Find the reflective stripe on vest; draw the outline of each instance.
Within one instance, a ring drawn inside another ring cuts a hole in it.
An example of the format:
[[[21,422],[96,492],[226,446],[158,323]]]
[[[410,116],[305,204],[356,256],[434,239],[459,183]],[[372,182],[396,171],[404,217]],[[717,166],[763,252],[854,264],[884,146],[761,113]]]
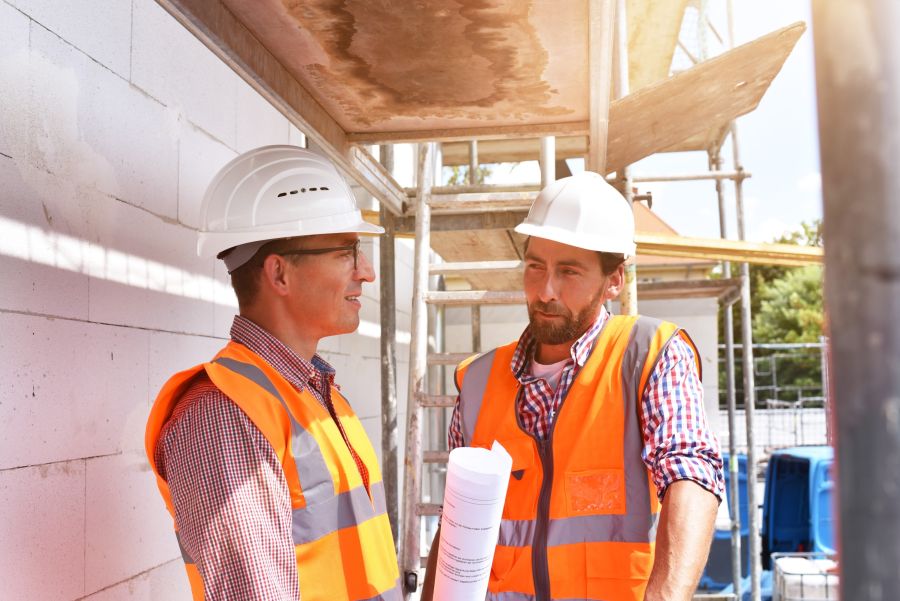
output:
[[[339,494],[335,494],[332,476],[315,438],[299,424],[290,411],[286,403],[272,382],[257,366],[221,356],[214,361],[254,382],[280,401],[291,421],[291,446],[298,475],[307,503],[306,507],[292,509],[292,537],[295,545],[309,543],[337,530],[358,525],[364,521],[386,513],[386,502],[382,482],[375,482],[370,487],[372,498],[362,485]]]
[[[315,504],[335,495],[332,477],[315,438],[298,423],[275,386],[257,366],[226,357],[219,357],[213,361],[247,378],[268,392],[280,402],[289,418],[291,425],[291,448],[304,496],[307,500],[307,505]],[[295,532],[295,543],[297,537]]]

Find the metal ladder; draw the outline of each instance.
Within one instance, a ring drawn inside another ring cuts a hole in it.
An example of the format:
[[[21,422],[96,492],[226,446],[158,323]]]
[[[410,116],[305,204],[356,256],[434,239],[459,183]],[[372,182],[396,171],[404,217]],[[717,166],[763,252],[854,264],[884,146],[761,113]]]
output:
[[[479,290],[445,291],[429,289],[430,277],[436,275],[462,275],[478,273],[507,272],[521,269],[521,261],[485,261],[469,263],[448,263],[430,264],[430,238],[432,222],[432,210],[461,212],[477,210],[490,220],[491,214],[502,218],[504,211],[527,209],[537,192],[537,187],[498,190],[487,186],[467,188],[468,194],[433,194],[434,144],[420,144],[417,170],[415,210],[415,240],[406,443],[400,546],[400,567],[406,600],[417,591],[428,550],[421,550],[420,540],[423,517],[440,515],[440,502],[425,503],[422,499],[423,474],[426,464],[447,464],[449,451],[423,448],[423,418],[426,411],[444,411],[455,406],[456,394],[429,394],[427,375],[430,366],[454,366],[475,352],[480,352],[480,307],[484,305],[499,305],[524,304],[524,292]],[[441,307],[472,306],[473,353],[457,353],[429,352],[428,347],[428,306]],[[554,158],[552,139],[544,139],[541,145],[542,180],[553,179],[552,162]],[[476,147],[473,143],[470,171],[477,165]],[[460,219],[461,230],[465,227]]]

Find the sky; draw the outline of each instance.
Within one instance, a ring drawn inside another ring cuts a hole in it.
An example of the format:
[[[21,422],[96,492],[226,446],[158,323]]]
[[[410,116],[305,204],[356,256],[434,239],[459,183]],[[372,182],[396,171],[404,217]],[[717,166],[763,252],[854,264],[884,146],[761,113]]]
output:
[[[735,45],[742,44],[797,21],[805,21],[807,28],[756,110],[738,119],[738,135],[742,165],[753,176],[744,182],[747,240],[762,242],[772,241],[783,233],[799,229],[802,222],[821,218],[822,210],[810,4],[809,0],[735,0]],[[640,184],[640,190],[653,192],[653,210],[682,235],[696,237],[720,237],[717,200],[713,181]],[[633,176],[704,172],[708,169],[706,152],[658,154],[636,163],[632,169]],[[498,166],[490,182],[495,183],[539,181],[537,162],[515,166]],[[709,0],[710,17],[722,35],[727,35],[724,0]],[[736,238],[733,185],[727,184],[728,237]],[[729,140],[724,147],[724,170],[733,170]],[[687,59],[677,50],[674,66],[687,67]],[[718,42],[710,35],[711,50],[716,54]],[[573,170],[581,169],[580,161],[569,161]]]

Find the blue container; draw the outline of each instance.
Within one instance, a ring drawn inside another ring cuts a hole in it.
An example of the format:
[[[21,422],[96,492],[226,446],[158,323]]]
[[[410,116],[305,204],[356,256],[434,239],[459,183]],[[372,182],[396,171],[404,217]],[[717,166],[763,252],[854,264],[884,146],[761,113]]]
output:
[[[762,527],[762,560],[764,569],[770,568],[770,555],[774,552],[817,552],[834,553],[833,466],[833,449],[829,446],[811,446],[784,449],[773,453],[770,459],[766,475],[766,486]]]

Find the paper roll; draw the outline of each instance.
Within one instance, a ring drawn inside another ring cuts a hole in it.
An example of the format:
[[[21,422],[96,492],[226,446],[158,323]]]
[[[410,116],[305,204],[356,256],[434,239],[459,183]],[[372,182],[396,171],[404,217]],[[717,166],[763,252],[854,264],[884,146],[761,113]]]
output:
[[[450,452],[446,482],[434,591],[435,601],[483,601],[485,597],[512,465],[512,458],[498,442],[494,442],[491,450],[481,448],[461,447]]]

